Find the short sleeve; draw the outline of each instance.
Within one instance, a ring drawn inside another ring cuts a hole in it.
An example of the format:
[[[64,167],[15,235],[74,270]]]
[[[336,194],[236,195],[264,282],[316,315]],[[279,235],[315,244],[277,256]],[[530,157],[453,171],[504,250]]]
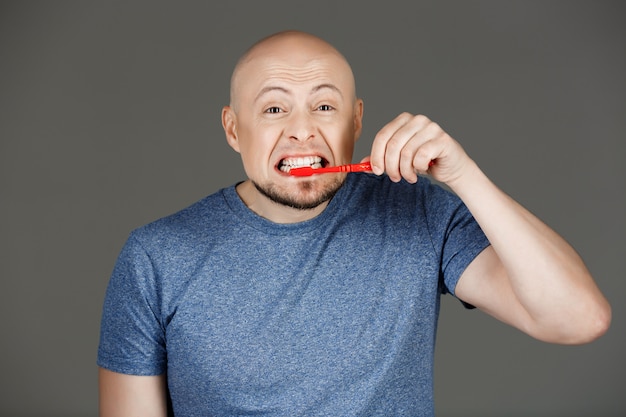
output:
[[[103,305],[97,361],[98,366],[120,373],[136,375],[159,375],[166,371],[166,355],[164,329],[161,322],[159,310],[160,300],[153,267],[150,258],[137,239],[131,235],[119,255],[108,284]]]
[[[445,286],[445,291],[454,295],[454,291],[459,279],[467,267],[490,243],[477,223],[467,209],[462,203],[455,212],[446,235],[443,248],[443,257],[442,268]]]
[[[441,189],[436,189],[437,198],[431,198],[428,215],[431,231],[436,231],[434,239],[440,248],[441,258],[442,292],[455,295],[455,288],[461,276],[467,267],[490,243],[471,213],[459,197],[449,191]],[[468,308],[473,306],[464,303]]]

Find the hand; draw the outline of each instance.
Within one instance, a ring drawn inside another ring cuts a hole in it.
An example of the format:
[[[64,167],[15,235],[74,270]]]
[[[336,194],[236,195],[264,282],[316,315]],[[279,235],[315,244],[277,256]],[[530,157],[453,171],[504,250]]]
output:
[[[452,138],[438,125],[425,116],[402,113],[380,130],[376,136],[373,143],[370,157],[363,160],[369,159],[374,173],[380,175],[385,171],[392,181],[397,182],[403,178],[410,183],[416,183],[419,174],[428,174],[438,181],[448,184],[461,177],[464,171],[471,161],[459,143]]]

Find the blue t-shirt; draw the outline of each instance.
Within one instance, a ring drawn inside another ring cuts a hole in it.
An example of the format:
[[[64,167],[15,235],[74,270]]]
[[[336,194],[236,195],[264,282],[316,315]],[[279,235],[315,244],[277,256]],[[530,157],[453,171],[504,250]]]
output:
[[[133,231],[119,256],[106,292],[97,365],[121,373],[139,375],[166,374],[174,412],[178,417],[259,415],[285,416],[433,416],[433,358],[440,294],[453,291],[465,267],[490,243],[458,197],[422,177],[417,184],[393,183],[387,177],[368,174],[351,174],[323,213],[308,221],[292,224],[276,224],[256,215],[245,206],[232,186],[216,192],[186,209]]]

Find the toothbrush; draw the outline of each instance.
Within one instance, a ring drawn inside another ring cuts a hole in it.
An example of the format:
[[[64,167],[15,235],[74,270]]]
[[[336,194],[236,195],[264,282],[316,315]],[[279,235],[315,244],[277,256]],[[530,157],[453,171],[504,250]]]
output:
[[[289,172],[290,175],[295,176],[310,176],[316,174],[326,173],[345,172],[358,172],[371,171],[371,165],[368,161],[364,163],[351,164],[328,167],[320,168],[302,167],[292,168]]]
[[[293,168],[288,173],[293,176],[310,176],[316,174],[328,173],[343,172],[358,172],[371,171],[371,166],[370,162],[365,162],[363,163],[351,164],[320,168],[303,167]],[[436,161],[432,160],[429,163],[429,167],[434,165]]]

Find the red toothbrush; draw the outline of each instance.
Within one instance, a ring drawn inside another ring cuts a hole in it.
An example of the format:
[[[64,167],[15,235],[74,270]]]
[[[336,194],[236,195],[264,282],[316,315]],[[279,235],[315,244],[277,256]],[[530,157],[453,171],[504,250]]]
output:
[[[351,164],[328,167],[322,168],[302,167],[292,168],[289,172],[290,175],[295,176],[310,176],[316,174],[326,173],[345,172],[357,172],[372,171],[370,162],[365,162],[363,163]],[[429,167],[435,165],[435,160],[431,160],[429,163]]]
[[[328,173],[343,172],[356,172],[371,171],[371,165],[368,161],[364,163],[351,164],[328,167],[321,168],[303,167],[299,167],[290,169],[289,174],[293,176],[310,176],[314,174]]]

